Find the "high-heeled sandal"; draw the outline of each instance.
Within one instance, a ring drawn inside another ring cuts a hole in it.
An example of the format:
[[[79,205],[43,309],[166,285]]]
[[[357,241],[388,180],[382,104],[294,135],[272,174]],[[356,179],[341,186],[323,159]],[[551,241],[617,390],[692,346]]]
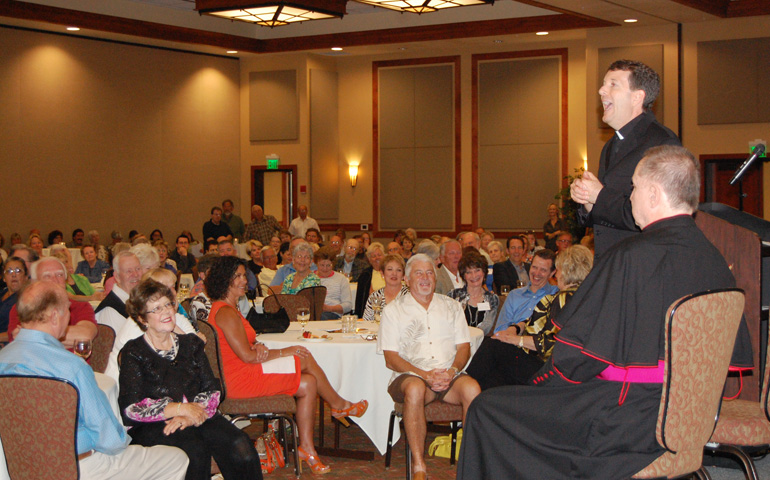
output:
[[[346,418],[347,417],[361,417],[368,409],[368,400],[362,400],[358,402],[345,409],[340,410],[332,408],[331,411],[331,416],[336,419],[346,427],[350,425]]]
[[[313,455],[309,455],[302,447],[299,447],[298,450],[300,461],[304,461],[308,466],[314,475],[321,475],[329,473],[332,469],[328,466],[324,465],[318,457]]]

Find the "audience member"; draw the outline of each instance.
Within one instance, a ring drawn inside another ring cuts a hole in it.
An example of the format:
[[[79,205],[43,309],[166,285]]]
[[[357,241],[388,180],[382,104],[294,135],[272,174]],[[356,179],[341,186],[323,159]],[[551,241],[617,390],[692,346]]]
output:
[[[496,263],[493,267],[494,287],[494,291],[499,294],[503,285],[507,285],[511,290],[522,286],[526,286],[529,282],[529,274],[530,264],[524,262],[525,254],[525,242],[523,238],[519,236],[512,236],[507,240],[509,257],[507,261]]]
[[[112,289],[96,308],[96,318],[98,323],[108,325],[116,332],[120,330],[128,317],[125,304],[129,297],[129,293],[139,282],[143,273],[142,265],[137,255],[130,251],[123,251],[116,254],[113,261],[113,268],[115,283]]]
[[[72,258],[68,248],[60,244],[51,247],[49,256],[57,258],[64,264],[66,273],[65,288],[72,299],[85,302],[96,301],[101,301],[105,295],[103,292],[96,292],[90,281],[84,276],[79,274],[75,274],[72,262]]]
[[[258,276],[262,269],[261,250],[263,246],[259,241],[251,239],[246,243],[246,247],[250,258],[247,262],[247,269],[251,271],[255,276]]]
[[[387,250],[386,254],[391,255],[402,255],[402,250],[400,242],[393,241],[389,243],[388,242]]]
[[[50,246],[58,244],[63,243],[63,233],[59,230],[54,230],[49,233],[48,238],[48,244],[49,248]]]
[[[460,241],[462,248],[472,247],[477,251],[484,256],[488,263],[490,263],[491,259],[486,251],[482,248],[481,239],[479,234],[475,232],[465,232],[460,234],[458,241]]]
[[[189,461],[181,450],[167,446],[148,448],[130,445],[125,429],[113,413],[105,395],[98,387],[93,371],[82,359],[65,351],[58,339],[64,336],[71,322],[68,307],[69,303],[65,291],[48,282],[36,282],[21,292],[18,305],[21,328],[17,340],[0,351],[0,375],[22,375],[61,378],[73,384],[78,390],[77,432],[76,432],[79,478],[86,480],[101,480],[135,478],[159,480],[182,480]]]
[[[164,239],[162,231],[158,229],[154,229],[151,233],[149,239],[150,243],[152,244],[157,241],[162,240]]]
[[[516,325],[529,318],[537,302],[546,295],[553,295],[559,288],[549,283],[550,278],[554,275],[555,267],[554,263],[555,255],[551,250],[545,249],[537,252],[529,269],[529,286],[522,287],[511,291],[506,299],[494,330],[495,334],[508,329],[516,330],[510,333],[517,333]]]
[[[548,205],[547,211],[548,213],[548,220],[544,223],[543,232],[545,240],[545,248],[555,252],[557,249],[556,241],[558,236],[563,232],[568,230],[566,223],[561,217],[559,207],[553,203]]]
[[[402,239],[401,244],[401,255],[405,260],[405,261],[409,259],[413,255],[414,251],[415,244],[411,237],[407,235]]]
[[[175,249],[169,254],[169,258],[175,262],[177,270],[182,274],[193,273],[193,269],[196,264],[195,256],[190,251],[190,243],[189,238],[181,234],[176,239]]]
[[[292,249],[292,264],[294,272],[287,274],[282,284],[280,294],[295,294],[301,290],[308,287],[319,286],[321,283],[317,274],[312,271],[310,267],[313,262],[314,251],[308,242],[300,242]]]
[[[359,277],[356,294],[355,307],[356,314],[360,317],[363,315],[366,302],[371,293],[384,287],[385,283],[381,270],[381,263],[384,257],[384,246],[378,242],[374,242],[368,247],[366,255],[371,268],[365,269]]]
[[[558,255],[555,262],[558,294],[544,296],[535,307],[531,316],[525,321],[520,322],[514,326],[515,334],[509,330],[497,333],[493,340],[484,342],[476,353],[466,371],[477,380],[482,390],[505,385],[525,385],[550,356],[556,340],[554,336],[560,330],[553,321],[591,270],[593,263],[593,255],[584,247],[578,246],[567,249],[562,255]]]
[[[81,254],[84,259],[78,263],[75,273],[86,277],[90,283],[103,283],[103,276],[110,267],[108,263],[98,258],[94,245],[85,245],[81,247]]]
[[[71,242],[68,242],[67,245],[68,248],[82,248],[85,235],[83,230],[77,227],[72,233],[72,238]]]
[[[458,265],[462,254],[462,247],[459,241],[451,239],[445,242],[440,246],[440,254],[441,266],[437,271],[435,293],[446,295],[454,289],[463,287],[463,281],[458,269]]]
[[[18,257],[10,256],[3,266],[3,279],[6,286],[0,293],[0,341],[4,342],[8,341],[8,330],[10,318],[10,313],[18,298],[18,292],[28,283],[28,271],[24,260]]]
[[[360,245],[359,241],[354,238],[346,240],[344,254],[336,259],[335,264],[335,269],[349,277],[350,282],[357,282],[361,274],[365,270],[370,267],[369,263],[365,260],[357,257],[357,253]]]
[[[165,445],[178,447],[185,451],[189,460],[185,479],[206,480],[211,479],[211,456],[216,461],[225,478],[262,479],[260,461],[253,443],[248,436],[217,412],[221,387],[207,360],[203,342],[193,336],[174,334],[174,295],[167,287],[152,280],[146,280],[133,290],[126,307],[140,330],[139,337],[129,341],[122,350],[119,402],[124,424],[130,427],[129,432],[133,444],[146,446]]]
[[[273,215],[265,215],[261,206],[257,205],[253,205],[251,211],[252,222],[245,227],[244,241],[252,239],[257,240],[264,245],[268,243],[273,235],[282,231],[282,226]]]
[[[562,232],[558,237],[556,242],[557,244],[557,248],[556,255],[560,254],[560,253],[573,245],[573,237],[571,233],[567,231],[568,232]]]
[[[375,320],[375,305],[379,306],[380,310],[390,303],[404,295],[409,293],[409,289],[403,282],[404,278],[405,264],[404,259],[398,255],[386,255],[381,263],[382,274],[385,280],[385,286],[371,293],[366,301],[362,318],[369,321]]]
[[[43,252],[44,244],[42,238],[39,234],[34,233],[30,235],[27,244],[31,249],[35,251],[38,256],[43,256],[42,250]]]
[[[262,286],[269,286],[276,275],[277,267],[277,262],[278,260],[276,251],[270,246],[265,246],[260,251],[260,257],[262,264],[262,268],[257,278],[260,289],[262,295],[266,294],[267,292],[263,290]]]
[[[40,256],[37,251],[23,244],[15,244],[11,249],[11,256],[15,256],[22,259],[25,263],[28,272],[32,271],[31,270],[31,266],[35,261],[39,260]]]
[[[368,406],[366,399],[354,404],[341,397],[331,386],[324,372],[307,349],[300,346],[294,346],[271,350],[256,340],[256,333],[237,308],[238,299],[245,294],[246,285],[244,260],[233,257],[222,257],[211,267],[205,281],[206,290],[214,302],[209,315],[209,321],[217,331],[221,350],[222,366],[227,387],[228,398],[245,398],[281,394],[294,395],[297,400],[297,423],[300,443],[299,456],[315,474],[327,473],[331,469],[323,464],[314,448],[313,435],[317,395],[330,404],[332,417],[344,420],[349,416],[361,417],[366,411]],[[308,255],[309,245],[304,244],[295,251],[300,255]]]
[[[58,338],[67,350],[71,351],[74,347],[76,340],[92,340],[97,334],[96,322],[94,316],[94,311],[88,302],[75,301],[69,298],[69,323],[65,330],[65,334]],[[30,271],[32,281],[39,281],[52,283],[66,293],[66,268],[62,262],[54,257],[45,257],[32,264]],[[9,341],[13,341],[14,337],[19,334],[20,322],[18,312],[18,300],[16,305],[12,308],[9,316],[8,337]]]
[[[211,308],[211,302],[205,290],[205,284],[204,282],[210,268],[219,257],[215,255],[208,254],[201,257],[198,263],[198,281],[192,289],[190,295],[191,321],[196,324],[201,320],[207,320],[209,312]]]
[[[240,241],[244,239],[245,227],[244,223],[241,217],[233,213],[234,207],[233,200],[227,199],[222,201],[222,208],[223,212],[222,219],[229,227],[235,240],[239,240]]]
[[[424,459],[426,428],[424,405],[438,400],[463,406],[463,421],[469,405],[480,391],[478,384],[469,376],[461,372],[470,357],[470,336],[459,303],[442,295],[433,295],[436,284],[436,266],[427,256],[417,254],[406,264],[406,274],[410,292],[387,305],[383,311],[378,340],[378,353],[384,354],[386,366],[394,372],[387,390],[395,402],[404,403],[404,425],[411,454],[413,479],[426,480],[426,467]]]
[[[331,237],[328,245],[331,249],[332,253],[333,253],[336,261],[336,257],[342,255],[343,239],[336,234]]]
[[[305,240],[312,245],[320,247],[324,245],[321,243],[322,237],[320,231],[316,228],[307,228],[305,235]]]
[[[174,260],[169,258],[169,246],[165,241],[161,239],[153,242],[152,245],[155,249],[158,255],[159,259],[159,266],[168,270],[175,274],[177,273],[177,266]]]
[[[202,231],[204,240],[207,240],[211,238],[216,239],[222,236],[232,239],[233,235],[227,223],[222,222],[222,210],[218,205],[211,208],[211,219],[204,223]]]
[[[349,282],[346,277],[333,269],[336,255],[333,249],[329,247],[323,247],[316,251],[314,255],[314,259],[317,266],[317,274],[320,279],[320,284],[327,289],[321,320],[334,320],[349,312],[353,309],[353,302]]]
[[[496,319],[499,306],[499,299],[495,293],[485,290],[484,285],[488,264],[485,258],[476,250],[472,249],[463,254],[458,265],[459,272],[464,281],[464,286],[449,292],[448,296],[458,301],[462,307],[466,321],[469,326],[481,328],[485,336],[491,334]]]
[[[218,242],[218,251],[220,256],[233,256],[237,257],[238,253],[233,243],[230,239],[223,239]],[[257,282],[256,275],[252,271],[247,268],[246,273],[248,284],[248,291],[254,291],[257,287]]]
[[[292,220],[288,229],[289,233],[294,236],[297,237],[305,238],[308,229],[313,228],[320,232],[320,228],[316,220],[308,216],[308,207],[305,205],[300,205],[297,210],[299,216]]]

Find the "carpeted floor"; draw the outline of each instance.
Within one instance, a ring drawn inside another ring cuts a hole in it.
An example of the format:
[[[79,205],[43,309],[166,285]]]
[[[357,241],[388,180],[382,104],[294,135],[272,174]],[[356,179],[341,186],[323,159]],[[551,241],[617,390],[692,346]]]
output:
[[[379,455],[365,434],[352,423],[349,429],[341,428],[340,447],[346,449],[374,451],[374,460],[370,461],[355,460],[322,455],[322,460],[333,469],[330,473],[322,477],[327,480],[342,479],[390,480],[406,479],[404,440],[403,436],[394,447],[391,465],[387,470],[384,466],[384,456]],[[426,444],[426,460],[430,477],[434,480],[454,480],[456,476],[456,466],[450,464],[448,459],[427,456],[427,447],[439,433],[428,432],[428,438]],[[713,480],[742,480],[746,478],[736,462],[733,468],[715,467],[709,466],[707,469]],[[293,462],[285,467],[265,476],[265,480],[295,479]],[[759,478],[770,478],[770,456],[754,460]],[[325,446],[330,448],[333,444],[334,427],[327,411],[325,422]],[[257,422],[245,431],[252,433],[262,433],[262,422]],[[309,469],[303,464],[303,478],[314,477]],[[319,444],[316,431],[316,445]]]

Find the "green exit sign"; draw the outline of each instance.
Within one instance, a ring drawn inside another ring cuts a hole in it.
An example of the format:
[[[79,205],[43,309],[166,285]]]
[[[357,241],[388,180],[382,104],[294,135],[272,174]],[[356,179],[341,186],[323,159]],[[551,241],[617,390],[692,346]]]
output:
[[[767,153],[766,148],[758,158],[765,158],[767,157]],[[755,145],[750,147],[750,154],[753,154],[757,146],[758,145]]]
[[[279,159],[277,158],[271,158],[267,160],[267,168],[270,170],[274,170],[278,169],[279,163]]]

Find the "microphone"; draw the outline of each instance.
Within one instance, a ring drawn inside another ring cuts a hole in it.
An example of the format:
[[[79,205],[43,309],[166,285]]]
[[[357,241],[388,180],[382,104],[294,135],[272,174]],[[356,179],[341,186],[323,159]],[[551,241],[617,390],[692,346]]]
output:
[[[755,146],[752,154],[747,159],[738,169],[730,181],[728,185],[734,185],[743,175],[748,168],[758,157],[762,155],[765,151],[766,146],[760,143]]]

